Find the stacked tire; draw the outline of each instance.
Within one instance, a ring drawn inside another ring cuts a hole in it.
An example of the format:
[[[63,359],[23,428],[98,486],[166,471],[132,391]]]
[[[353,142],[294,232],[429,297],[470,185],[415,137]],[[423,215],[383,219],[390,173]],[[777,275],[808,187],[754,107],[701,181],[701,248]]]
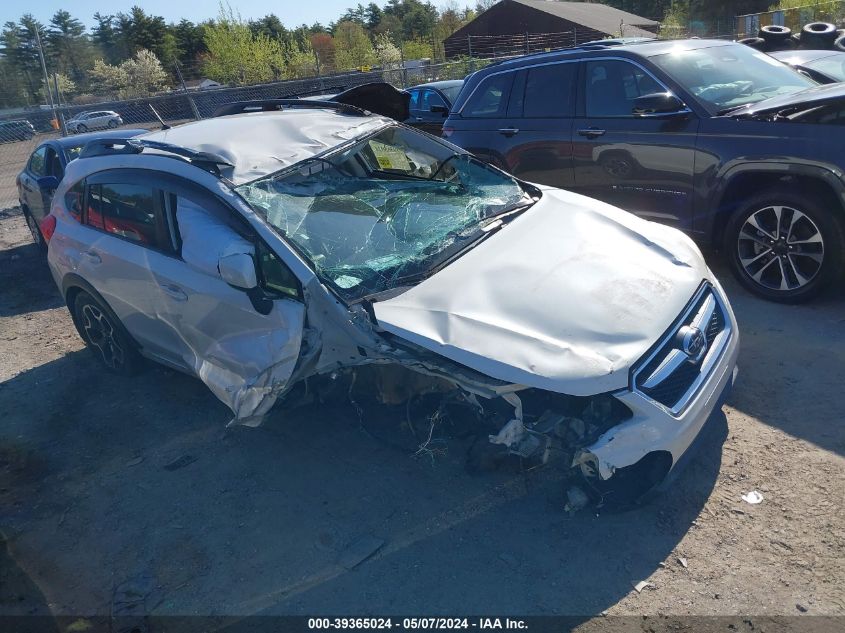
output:
[[[806,24],[799,33],[793,33],[788,27],[776,25],[761,26],[757,37],[745,38],[737,41],[764,52],[771,52],[787,50],[796,48],[809,49],[833,49],[845,51],[845,29],[837,29],[834,24],[823,22],[814,22]]]

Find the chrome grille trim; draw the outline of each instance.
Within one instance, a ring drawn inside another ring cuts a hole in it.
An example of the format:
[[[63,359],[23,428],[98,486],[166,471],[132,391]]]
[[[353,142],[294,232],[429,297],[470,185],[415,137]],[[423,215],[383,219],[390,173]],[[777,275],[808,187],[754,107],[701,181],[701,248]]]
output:
[[[679,417],[713,371],[732,337],[732,325],[728,310],[722,298],[709,282],[704,282],[694,295],[682,314],[662,337],[658,344],[637,363],[632,372],[630,389],[649,399],[675,417]],[[706,341],[704,354],[697,362],[679,347],[679,335],[687,328],[696,328],[704,333]]]

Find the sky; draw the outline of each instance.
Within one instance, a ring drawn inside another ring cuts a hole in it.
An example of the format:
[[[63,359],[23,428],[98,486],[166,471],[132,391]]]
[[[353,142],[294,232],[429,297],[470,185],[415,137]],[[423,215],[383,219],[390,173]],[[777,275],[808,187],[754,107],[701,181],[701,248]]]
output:
[[[197,23],[218,14],[218,3],[214,0],[197,1],[151,0],[74,0],[70,2],[63,0],[31,0],[27,2],[16,2],[12,0],[1,0],[0,5],[0,24],[10,21],[17,21],[23,13],[30,12],[40,21],[46,24],[58,9],[64,8],[90,28],[94,25],[93,14],[98,11],[104,14],[113,14],[119,12],[128,12],[133,5],[139,5],[149,14],[163,16],[167,22],[176,22],[185,17]],[[239,12],[244,19],[259,18],[274,12],[287,27],[296,26],[304,23],[310,25],[317,21],[325,25],[334,20],[348,8],[360,3],[367,4],[368,0],[230,0],[231,7]],[[377,4],[383,6],[387,0],[376,0]],[[433,4],[440,5],[440,0],[434,0]]]

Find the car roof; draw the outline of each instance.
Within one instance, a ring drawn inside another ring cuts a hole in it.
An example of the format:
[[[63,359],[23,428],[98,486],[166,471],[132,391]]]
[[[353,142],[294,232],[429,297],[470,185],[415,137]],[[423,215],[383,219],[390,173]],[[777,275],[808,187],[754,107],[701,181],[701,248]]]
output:
[[[600,53],[605,52],[620,53],[643,57],[651,57],[677,51],[694,50],[722,46],[734,46],[741,45],[731,41],[712,39],[685,39],[669,40],[643,39],[623,44],[616,44],[617,40],[609,40],[607,45],[600,40],[574,47],[522,56],[487,66],[476,73],[480,76],[485,75],[486,71],[495,72],[503,67],[519,67],[523,65],[531,65],[539,62],[563,60],[573,57],[580,57],[587,53]]]
[[[464,79],[457,79],[455,80],[444,80],[431,82],[420,84],[413,86],[408,89],[419,88],[428,88],[441,89],[453,87],[460,86],[464,83]]]
[[[199,152],[204,152],[220,156],[232,166],[222,170],[223,175],[237,185],[262,177],[323,152],[392,123],[391,119],[375,115],[343,114],[334,109],[298,109],[293,107],[279,111],[260,111],[206,119],[143,135],[144,140],[168,143]]]
[[[125,129],[96,132],[91,132],[53,139],[53,142],[63,149],[77,147],[95,139],[126,138],[148,133],[149,130],[140,128],[136,129]]]
[[[815,60],[838,55],[845,56],[845,52],[834,50],[788,50],[768,53],[773,57],[779,60],[792,65],[800,65]]]

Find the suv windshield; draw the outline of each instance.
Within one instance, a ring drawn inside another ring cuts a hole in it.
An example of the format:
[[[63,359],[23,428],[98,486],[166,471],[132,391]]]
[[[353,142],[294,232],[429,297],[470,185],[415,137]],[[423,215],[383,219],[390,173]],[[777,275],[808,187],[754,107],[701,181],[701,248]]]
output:
[[[652,61],[703,102],[714,112],[718,112],[760,101],[773,96],[789,94],[815,86],[814,82],[773,58],[744,45],[728,45],[688,50],[681,49],[652,57]]]
[[[459,153],[439,140],[407,128],[391,126],[332,154],[311,158],[276,174],[236,187],[243,197],[311,261],[318,275],[348,301],[406,284],[414,278],[421,278],[500,224],[490,219],[530,205],[533,201],[516,180],[465,153]]]

